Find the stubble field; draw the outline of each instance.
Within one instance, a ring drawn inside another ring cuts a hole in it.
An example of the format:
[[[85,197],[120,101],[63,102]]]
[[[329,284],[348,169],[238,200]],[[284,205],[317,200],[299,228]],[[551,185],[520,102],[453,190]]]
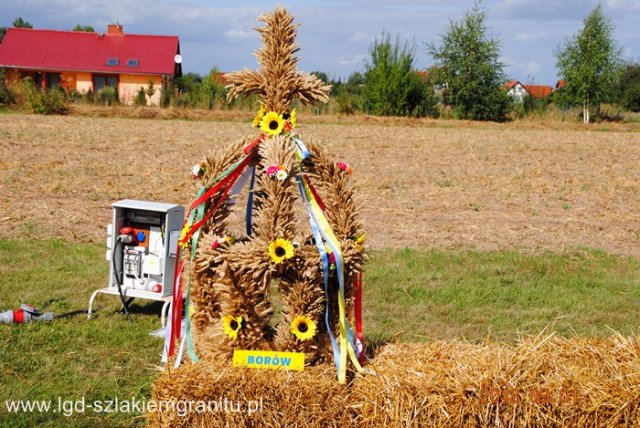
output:
[[[420,247],[442,249],[459,248],[485,250],[517,249],[524,252],[558,251],[579,246],[595,247],[619,255],[640,256],[640,128],[629,125],[597,125],[586,128],[576,124],[557,123],[547,126],[532,123],[482,124],[454,121],[386,120],[337,118],[333,120],[302,117],[300,129],[306,139],[321,141],[327,148],[352,166],[354,182],[360,189],[369,244],[375,248]],[[49,117],[3,113],[0,124],[0,238],[58,238],[69,241],[102,242],[112,202],[127,198],[188,204],[194,195],[189,169],[208,152],[237,141],[244,135],[255,133],[245,119],[206,121],[79,117]]]

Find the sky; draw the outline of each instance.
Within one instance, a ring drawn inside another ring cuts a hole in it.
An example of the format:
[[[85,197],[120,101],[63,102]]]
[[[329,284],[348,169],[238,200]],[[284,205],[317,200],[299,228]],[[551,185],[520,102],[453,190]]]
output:
[[[450,22],[459,20],[474,4],[474,0],[399,0],[391,1],[369,0],[292,0],[276,2],[265,0],[236,1],[172,0],[0,0],[0,26],[10,26],[14,19],[21,16],[36,28],[70,30],[77,24],[90,25],[98,32],[105,32],[107,24],[117,22],[123,25],[125,33],[179,35],[184,72],[206,74],[213,66],[225,72],[258,67],[252,52],[261,45],[258,33],[252,30],[259,15],[279,5],[287,8],[301,25],[298,31],[300,69],[307,72],[323,71],[333,78],[347,78],[352,72],[364,70],[370,45],[383,30],[415,45],[417,68],[425,69],[433,64],[433,59],[427,54],[426,43],[439,43]],[[501,43],[501,57],[507,77],[526,83],[554,85],[558,78],[554,52],[582,27],[582,21],[599,2],[591,0],[485,0],[482,4],[487,13],[489,33]],[[640,0],[604,0],[599,3],[614,25],[614,37],[622,51],[624,59],[640,61]]]

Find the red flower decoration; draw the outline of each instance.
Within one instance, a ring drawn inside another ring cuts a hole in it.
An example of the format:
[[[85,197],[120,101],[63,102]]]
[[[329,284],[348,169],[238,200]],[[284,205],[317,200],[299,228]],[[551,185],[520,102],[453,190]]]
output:
[[[344,172],[348,173],[346,174],[350,174],[352,173],[352,169],[351,168],[347,163],[339,161],[337,164],[338,168]]]

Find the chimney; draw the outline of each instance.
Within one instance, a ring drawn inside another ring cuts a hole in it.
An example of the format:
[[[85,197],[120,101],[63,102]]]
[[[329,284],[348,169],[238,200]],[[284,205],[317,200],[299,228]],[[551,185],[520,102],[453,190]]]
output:
[[[107,35],[124,35],[123,30],[123,26],[120,24],[108,24],[107,29]]]

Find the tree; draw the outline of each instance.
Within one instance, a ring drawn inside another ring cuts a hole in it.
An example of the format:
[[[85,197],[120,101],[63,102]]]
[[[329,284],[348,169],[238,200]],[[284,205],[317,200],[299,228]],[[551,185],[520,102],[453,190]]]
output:
[[[72,31],[83,32],[95,32],[94,28],[90,25],[83,25],[77,24],[72,30]]]
[[[444,89],[444,102],[453,106],[454,115],[464,119],[505,121],[511,102],[506,92],[501,88],[505,80],[502,63],[499,59],[500,42],[489,35],[486,24],[486,13],[481,7],[481,2],[477,1],[473,7],[467,11],[460,21],[451,21],[447,31],[441,38],[441,46],[431,42],[426,49],[436,62],[436,83]]]
[[[314,75],[317,77],[326,84],[329,84],[330,80],[327,74],[327,73],[320,71],[313,71],[309,74]]]
[[[17,17],[13,22],[12,26],[15,28],[33,28],[33,27],[29,22],[25,21],[22,17]],[[5,27],[0,27],[0,44],[6,34],[7,28]]]
[[[155,83],[153,79],[149,79],[147,86],[147,87],[145,90],[146,95],[149,97],[150,103],[151,101],[151,99],[156,92]]]
[[[623,64],[618,68],[616,80],[613,92],[615,100],[626,109],[635,112],[640,112],[640,63],[636,63],[629,61]]]
[[[18,28],[33,28],[32,24],[31,24],[23,19],[22,17],[19,17],[13,21],[13,27]]]
[[[597,5],[585,19],[583,29],[576,34],[572,39],[566,41],[564,46],[555,52],[558,68],[565,81],[565,92],[567,96],[582,104],[583,112],[583,123],[589,123],[591,111],[594,106],[598,112],[600,102],[604,101],[615,77],[615,72],[621,53],[612,37],[613,26],[610,20],[603,14],[601,6]]]
[[[415,47],[409,46],[406,42],[401,46],[398,38],[393,44],[388,33],[383,33],[380,39],[376,38],[369,49],[370,61],[365,65],[364,84],[364,98],[366,106],[371,113],[379,115],[408,116],[423,116],[434,113],[435,107],[435,98],[432,87],[427,84],[416,71],[414,67],[415,57]]]

